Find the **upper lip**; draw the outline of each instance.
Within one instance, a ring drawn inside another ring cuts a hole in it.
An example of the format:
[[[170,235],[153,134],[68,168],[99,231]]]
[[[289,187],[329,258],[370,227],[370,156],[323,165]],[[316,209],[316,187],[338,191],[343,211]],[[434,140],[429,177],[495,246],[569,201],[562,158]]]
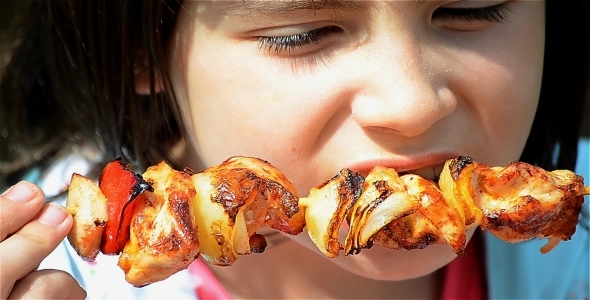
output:
[[[370,170],[377,166],[389,167],[394,169],[399,173],[412,173],[431,180],[436,179],[442,170],[445,162],[449,159],[458,156],[458,154],[449,152],[442,152],[438,153],[432,153],[423,155],[409,156],[382,157],[360,160],[349,165],[346,168],[357,171],[364,175],[368,174]]]

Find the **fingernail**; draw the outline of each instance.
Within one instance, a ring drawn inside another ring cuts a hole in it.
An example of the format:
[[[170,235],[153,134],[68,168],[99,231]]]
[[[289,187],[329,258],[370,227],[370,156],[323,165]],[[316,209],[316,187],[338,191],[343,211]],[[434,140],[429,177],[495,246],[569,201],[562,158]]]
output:
[[[40,223],[48,225],[56,226],[62,223],[66,219],[67,215],[66,211],[59,206],[51,203],[45,206],[38,219]]]
[[[33,185],[25,181],[21,181],[11,187],[1,195],[13,201],[20,202],[26,202],[34,198],[36,194],[33,190]]]

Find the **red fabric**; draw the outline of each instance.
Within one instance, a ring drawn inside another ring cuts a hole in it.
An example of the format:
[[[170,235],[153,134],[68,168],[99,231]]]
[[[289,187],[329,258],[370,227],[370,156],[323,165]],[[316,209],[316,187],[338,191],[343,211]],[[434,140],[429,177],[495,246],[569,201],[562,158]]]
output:
[[[196,288],[195,292],[199,299],[216,300],[226,300],[231,298],[225,289],[215,277],[205,264],[199,260],[195,260],[189,267],[189,271],[194,275],[199,278],[199,283]]]
[[[441,298],[445,300],[450,299],[488,299],[487,292],[487,284],[485,268],[485,257],[482,232],[477,231],[468,244],[465,250],[465,256],[458,257],[445,267],[443,287]]]
[[[444,274],[444,279],[441,299],[445,300],[464,299],[488,299],[487,291],[483,237],[480,231],[477,231],[465,249],[465,256],[458,257],[445,267]],[[195,291],[199,299],[216,300],[226,300],[231,298],[225,289],[201,260],[197,260],[190,265],[189,271],[201,280]]]

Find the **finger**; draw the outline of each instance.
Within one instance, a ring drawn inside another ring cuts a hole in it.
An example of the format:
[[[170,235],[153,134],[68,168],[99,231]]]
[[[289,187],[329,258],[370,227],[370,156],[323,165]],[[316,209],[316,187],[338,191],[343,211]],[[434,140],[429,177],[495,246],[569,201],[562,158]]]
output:
[[[65,272],[56,270],[44,270],[40,271],[36,271],[28,274],[20,280],[16,282],[8,298],[9,299],[85,299],[86,293],[71,275]]]
[[[9,235],[15,232],[36,216],[43,205],[44,201],[44,195],[38,186],[28,182],[22,181],[11,187],[0,196],[0,241],[2,241]]]
[[[46,256],[50,254],[65,237],[69,231],[72,225],[72,217],[64,208],[56,204],[49,204],[44,206],[40,213],[36,218],[9,237],[0,244],[0,254],[1,270],[2,276],[0,280],[2,294],[0,296],[4,297],[8,295],[7,289],[16,281],[35,269]]]

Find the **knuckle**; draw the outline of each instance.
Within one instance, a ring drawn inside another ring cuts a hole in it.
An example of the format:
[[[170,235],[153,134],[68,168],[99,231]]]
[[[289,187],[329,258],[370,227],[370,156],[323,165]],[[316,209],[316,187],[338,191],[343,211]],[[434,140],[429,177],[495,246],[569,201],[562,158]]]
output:
[[[35,271],[28,274],[16,282],[9,298],[28,299],[45,299],[58,297],[60,298],[64,297],[65,287],[69,285],[74,279],[68,274],[62,271],[54,270],[42,270],[40,271]]]
[[[55,282],[52,276],[37,276],[33,278],[26,281],[29,281],[24,285],[33,286],[36,293],[41,296],[41,295],[46,296],[54,294],[55,286]],[[27,276],[24,278],[33,277],[31,276]]]
[[[35,231],[30,231],[24,230],[19,232],[14,236],[18,236],[35,244],[38,246],[44,247],[48,245],[48,235],[41,233],[43,232]]]
[[[49,248],[53,249],[54,247],[59,241],[55,236],[52,231],[47,229],[42,226],[30,226],[34,228],[27,228],[19,231],[12,236],[17,237],[23,239],[28,243],[32,243],[31,247],[38,247],[42,249]]]
[[[18,231],[35,217],[42,207],[43,203],[41,202],[32,206],[26,205],[19,205],[1,196],[0,203],[0,242],[7,238],[6,237],[11,235]]]

